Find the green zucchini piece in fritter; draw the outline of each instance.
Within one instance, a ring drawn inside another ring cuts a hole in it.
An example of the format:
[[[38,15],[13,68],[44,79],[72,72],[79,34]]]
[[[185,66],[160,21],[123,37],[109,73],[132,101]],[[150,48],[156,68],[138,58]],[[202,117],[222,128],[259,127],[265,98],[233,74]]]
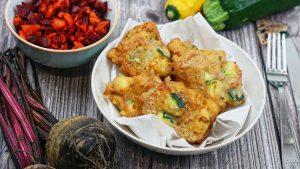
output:
[[[185,106],[185,104],[182,98],[175,93],[172,93],[170,94],[173,100],[175,101],[179,108],[184,108]]]
[[[234,101],[240,101],[244,99],[244,95],[242,91],[234,89],[229,89],[228,91],[228,95],[231,97],[228,97]]]

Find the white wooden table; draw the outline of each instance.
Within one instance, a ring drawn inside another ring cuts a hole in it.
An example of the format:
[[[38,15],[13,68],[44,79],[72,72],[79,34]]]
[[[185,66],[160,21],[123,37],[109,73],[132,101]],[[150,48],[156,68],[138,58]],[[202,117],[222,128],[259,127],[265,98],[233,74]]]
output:
[[[133,143],[116,131],[112,129],[117,140],[118,146],[116,154],[116,163],[114,168],[126,169],[143,168],[160,168],[164,169],[183,168],[214,168],[218,169],[225,168],[247,168],[251,169],[258,168],[281,168],[281,163],[279,146],[280,144],[279,129],[279,111],[277,95],[277,91],[268,84],[267,89],[268,94],[266,105],[263,114],[256,125],[244,137],[225,147],[212,152],[200,155],[190,156],[173,156],[160,154],[143,148]],[[65,70],[47,68],[37,64],[28,65],[29,76],[39,82],[43,98],[46,105],[59,120],[68,117],[76,115],[86,115],[96,117],[104,121],[107,126],[112,128],[102,116],[93,100],[90,85],[90,77],[94,61],[91,62],[81,67]],[[165,0],[117,0],[120,10],[121,16],[120,23],[113,37],[118,37],[128,18],[133,18],[140,21],[147,21],[152,20],[158,23],[163,23],[168,22],[164,15],[164,10],[163,8]],[[220,32],[220,34],[228,38],[243,48],[254,60],[265,76],[264,66],[265,64],[265,47],[261,47],[258,42],[256,35],[256,28],[255,23],[250,23],[244,27],[234,30]],[[300,53],[300,6],[293,9],[270,17],[271,19],[281,21],[287,23],[290,27],[289,33],[298,46],[298,50]],[[296,113],[290,85],[287,89],[289,111],[292,121],[293,135],[297,141],[298,156],[300,156],[300,131],[299,124],[300,115]],[[5,26],[3,14],[6,0],[0,0],[0,47],[2,51],[10,47],[14,47],[15,42]],[[7,148],[0,130],[0,169],[14,168]]]

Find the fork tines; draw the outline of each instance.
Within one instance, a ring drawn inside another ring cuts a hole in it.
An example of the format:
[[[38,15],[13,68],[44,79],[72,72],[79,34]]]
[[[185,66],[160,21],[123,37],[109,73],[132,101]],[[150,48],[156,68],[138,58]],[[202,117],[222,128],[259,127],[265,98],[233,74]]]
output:
[[[268,33],[267,52],[267,71],[268,73],[283,74],[287,74],[287,70],[286,51],[286,35],[283,33]]]

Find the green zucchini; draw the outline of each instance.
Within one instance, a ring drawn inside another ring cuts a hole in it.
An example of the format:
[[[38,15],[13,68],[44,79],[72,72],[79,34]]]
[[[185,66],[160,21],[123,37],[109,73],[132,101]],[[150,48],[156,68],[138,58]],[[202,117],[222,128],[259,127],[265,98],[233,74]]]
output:
[[[172,127],[176,124],[176,118],[168,113],[166,112],[161,112],[157,115],[162,121],[163,119],[163,123],[164,122],[168,125]]]
[[[205,72],[204,75],[204,80],[206,85],[210,85],[210,84],[214,83],[214,79],[215,77],[211,74],[207,72]]]
[[[219,0],[206,0],[203,7],[203,12],[205,17],[210,24],[213,28],[215,30],[220,30],[224,29],[226,25],[225,26],[224,21],[228,20],[229,18],[229,13],[224,10]]]
[[[231,100],[236,101],[242,101],[244,99],[244,95],[241,91],[233,89],[229,89],[228,91],[228,95],[229,95]]]
[[[214,9],[208,11],[210,12],[207,12],[206,16],[209,22],[214,24],[218,24],[224,22],[222,21],[226,21],[229,17],[229,16],[228,12],[224,11],[221,5],[219,3],[219,5],[214,8]],[[212,1],[212,5],[214,4]]]
[[[222,7],[227,11],[230,13],[230,19],[229,19],[225,22],[226,26],[226,28],[235,28],[240,26],[245,23],[249,22],[254,21],[262,17],[266,16],[270,14],[289,9],[290,8],[300,4],[300,0],[222,0]]]
[[[209,0],[205,3],[209,4],[203,6],[203,12],[208,21],[216,30],[224,29],[229,29],[236,28],[244,24],[252,21],[256,21],[258,19],[268,15],[274,13],[281,11],[286,10],[295,6],[300,5],[300,0]],[[211,21],[217,20],[222,17],[225,13],[219,12],[221,7],[225,11],[229,13],[229,17],[224,21],[216,23]],[[213,2],[215,7],[216,8],[211,8]],[[226,26],[216,26],[221,25],[222,22]],[[214,10],[215,11],[213,16],[212,14]]]
[[[171,55],[167,53],[165,53],[162,49],[158,48],[157,47],[157,51],[160,55],[169,59],[171,58]]]
[[[220,23],[216,24],[211,24],[212,28],[217,31],[220,30],[222,30],[227,26],[223,23]]]
[[[194,49],[198,50],[198,47],[194,45],[192,45],[192,49]]]
[[[172,116],[169,114],[165,112],[163,112],[163,118],[168,120],[169,121],[174,124],[176,123],[176,119]]]
[[[172,98],[179,108],[184,108],[185,106],[185,104],[182,98],[175,93],[172,93],[170,94]]]

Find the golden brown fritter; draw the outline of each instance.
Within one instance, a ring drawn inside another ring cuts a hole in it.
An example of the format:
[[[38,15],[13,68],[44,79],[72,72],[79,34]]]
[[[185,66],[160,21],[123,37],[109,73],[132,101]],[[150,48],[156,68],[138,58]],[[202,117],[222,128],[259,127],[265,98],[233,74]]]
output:
[[[135,76],[139,74],[148,70],[154,70],[155,73],[161,77],[166,77],[170,75],[171,71],[171,56],[169,51],[163,43],[161,39],[155,23],[153,22],[148,22],[138,26],[129,31],[116,48],[114,48],[108,53],[108,57],[110,58],[113,63],[120,65],[120,71],[130,76]]]
[[[120,113],[122,116],[129,117],[133,117],[137,116],[142,115],[141,107],[141,103],[139,102],[139,98],[141,94],[147,91],[158,83],[161,83],[161,79],[152,72],[148,72],[150,73],[143,73],[137,76],[133,77],[118,76],[112,82],[107,85],[104,94],[105,98],[106,97],[115,105],[120,109]]]
[[[191,143],[201,143],[206,137],[209,134],[211,127],[220,111],[218,104],[210,98],[203,95],[199,90],[193,89],[189,89],[181,82],[176,82],[167,80],[163,83],[159,83],[153,87],[141,96],[140,103],[142,103],[142,110],[143,114],[149,114],[149,113],[158,115],[164,122],[173,127],[174,127],[178,135],[184,138]]]
[[[188,41],[186,41],[184,42],[177,38],[173,40],[167,45],[167,47],[171,53],[171,55],[175,55],[180,56],[184,54],[186,50],[190,50],[193,49],[197,50],[198,48],[190,42]]]
[[[104,95],[114,104],[120,109],[120,115],[127,117],[133,117],[148,114],[154,114],[161,118],[164,122],[172,127],[174,127],[179,136],[184,138],[191,143],[201,143],[209,133],[212,125],[214,122],[220,110],[220,109],[217,103],[208,97],[202,94],[199,90],[193,89],[189,89],[181,82],[170,81],[168,77],[165,82],[162,82],[158,76],[154,75],[154,73],[144,73],[134,77],[130,77],[118,76],[114,81],[107,85]]]
[[[199,90],[193,89],[188,89],[183,91],[184,99],[186,100],[187,110],[182,116],[178,117],[177,122],[175,127],[174,127],[178,135],[186,139],[190,143],[202,143],[206,138],[209,134],[212,126],[216,119],[216,118],[220,111],[220,108],[216,102],[210,98],[202,94]]]
[[[181,116],[184,111],[185,103],[181,95],[184,90],[186,89],[185,85],[181,82],[166,82],[162,83],[159,83],[146,92],[142,94],[140,99],[143,105],[142,106],[142,113],[145,114],[158,114],[162,112],[165,112],[171,115],[176,117]]]
[[[228,106],[235,106],[241,104],[244,100],[244,96],[242,90],[242,73],[241,71],[235,62],[230,62],[226,60],[225,52],[218,50],[199,50],[195,48],[187,42],[183,42],[178,39],[174,39],[168,44],[168,48],[173,56],[172,58],[173,62],[174,69],[174,73],[176,80],[184,82],[188,87],[199,90],[206,93],[214,99],[221,107],[223,112]]]
[[[136,27],[127,34],[117,47],[111,50],[108,55],[112,62],[120,65],[120,70],[124,73],[132,77],[119,76],[112,82],[107,85],[104,95],[115,105],[120,109],[120,115],[127,117],[133,117],[148,114],[155,114],[167,124],[174,128],[179,136],[184,138],[190,143],[202,143],[209,133],[219,113],[228,107],[241,104],[244,100],[244,96],[242,90],[242,73],[236,63],[227,61],[224,51],[210,50],[198,50],[191,42],[183,42],[178,39],[174,39],[168,44],[168,48],[163,45],[160,38],[155,24],[150,22]],[[172,66],[174,68],[173,73],[177,81],[171,81],[170,75]],[[164,82],[159,78],[166,77]]]
[[[209,113],[206,108],[201,110],[189,113],[182,115],[184,116],[179,117],[177,121],[177,125],[174,127],[176,131],[176,132],[180,137],[184,138],[190,143],[197,143],[201,144],[207,137],[210,133],[213,122],[209,117]]]

